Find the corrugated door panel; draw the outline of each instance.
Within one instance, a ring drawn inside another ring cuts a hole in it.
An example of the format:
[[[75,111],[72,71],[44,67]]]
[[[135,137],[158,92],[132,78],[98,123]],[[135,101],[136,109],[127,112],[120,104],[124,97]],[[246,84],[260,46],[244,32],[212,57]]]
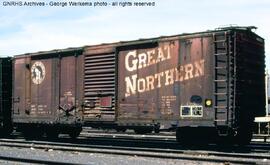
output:
[[[115,56],[114,52],[109,54],[97,54],[85,55],[85,75],[84,80],[85,102],[87,102],[85,109],[84,114],[85,119],[98,120],[113,121],[115,117]],[[101,100],[107,104],[105,105],[101,105]],[[108,101],[112,103],[110,105]]]

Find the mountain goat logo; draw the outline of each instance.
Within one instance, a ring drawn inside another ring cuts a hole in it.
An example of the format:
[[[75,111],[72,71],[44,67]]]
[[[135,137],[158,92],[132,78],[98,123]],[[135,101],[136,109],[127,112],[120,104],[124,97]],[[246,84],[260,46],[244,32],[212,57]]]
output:
[[[39,61],[38,61],[34,63],[31,68],[31,77],[34,84],[41,84],[45,78],[45,67],[43,63]]]

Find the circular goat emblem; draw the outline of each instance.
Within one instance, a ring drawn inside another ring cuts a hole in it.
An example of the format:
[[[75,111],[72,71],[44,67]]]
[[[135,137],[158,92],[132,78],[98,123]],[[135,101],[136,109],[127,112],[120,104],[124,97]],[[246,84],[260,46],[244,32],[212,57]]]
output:
[[[39,61],[38,61],[34,63],[31,68],[31,77],[34,84],[41,84],[43,81],[45,77],[45,67],[43,63]]]

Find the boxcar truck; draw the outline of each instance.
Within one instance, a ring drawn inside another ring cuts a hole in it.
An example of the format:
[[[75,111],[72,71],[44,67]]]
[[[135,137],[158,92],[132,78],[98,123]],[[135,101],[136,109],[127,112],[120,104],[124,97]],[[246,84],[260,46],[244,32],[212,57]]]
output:
[[[124,126],[139,126],[148,125],[159,126],[163,128],[171,124],[177,126],[176,138],[180,142],[188,142],[195,143],[204,139],[219,139],[218,137],[227,141],[233,141],[237,143],[246,143],[250,142],[252,135],[252,130],[255,116],[263,116],[265,112],[265,84],[264,80],[265,72],[264,39],[255,34],[252,30],[255,27],[229,27],[210,31],[166,37],[162,37],[123,43],[117,46],[116,51],[117,67],[116,96],[117,124]]]
[[[7,135],[11,133],[13,129],[12,127],[11,116],[11,107],[12,87],[12,63],[11,58],[7,57],[3,57],[5,58],[0,58],[0,135]]]
[[[82,118],[81,107],[82,97],[80,91],[83,83],[81,70],[82,56],[80,56],[82,52],[82,48],[71,48],[69,49],[57,50],[19,55],[14,57],[13,62],[13,123],[17,130],[23,132],[26,137],[30,137],[34,136],[37,137],[41,136],[45,133],[49,138],[56,138],[59,133],[67,133],[73,138],[78,136],[82,129]]]

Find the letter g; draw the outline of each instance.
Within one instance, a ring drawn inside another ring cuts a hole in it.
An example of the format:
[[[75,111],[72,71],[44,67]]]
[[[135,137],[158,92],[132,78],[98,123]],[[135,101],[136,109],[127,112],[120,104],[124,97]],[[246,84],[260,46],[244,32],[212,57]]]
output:
[[[131,71],[133,71],[137,69],[137,64],[138,60],[136,58],[136,53],[137,55],[136,49],[135,51],[131,51],[126,55],[125,60],[125,66],[126,70]],[[129,59],[131,56],[135,58],[132,60],[132,66],[129,65]]]

